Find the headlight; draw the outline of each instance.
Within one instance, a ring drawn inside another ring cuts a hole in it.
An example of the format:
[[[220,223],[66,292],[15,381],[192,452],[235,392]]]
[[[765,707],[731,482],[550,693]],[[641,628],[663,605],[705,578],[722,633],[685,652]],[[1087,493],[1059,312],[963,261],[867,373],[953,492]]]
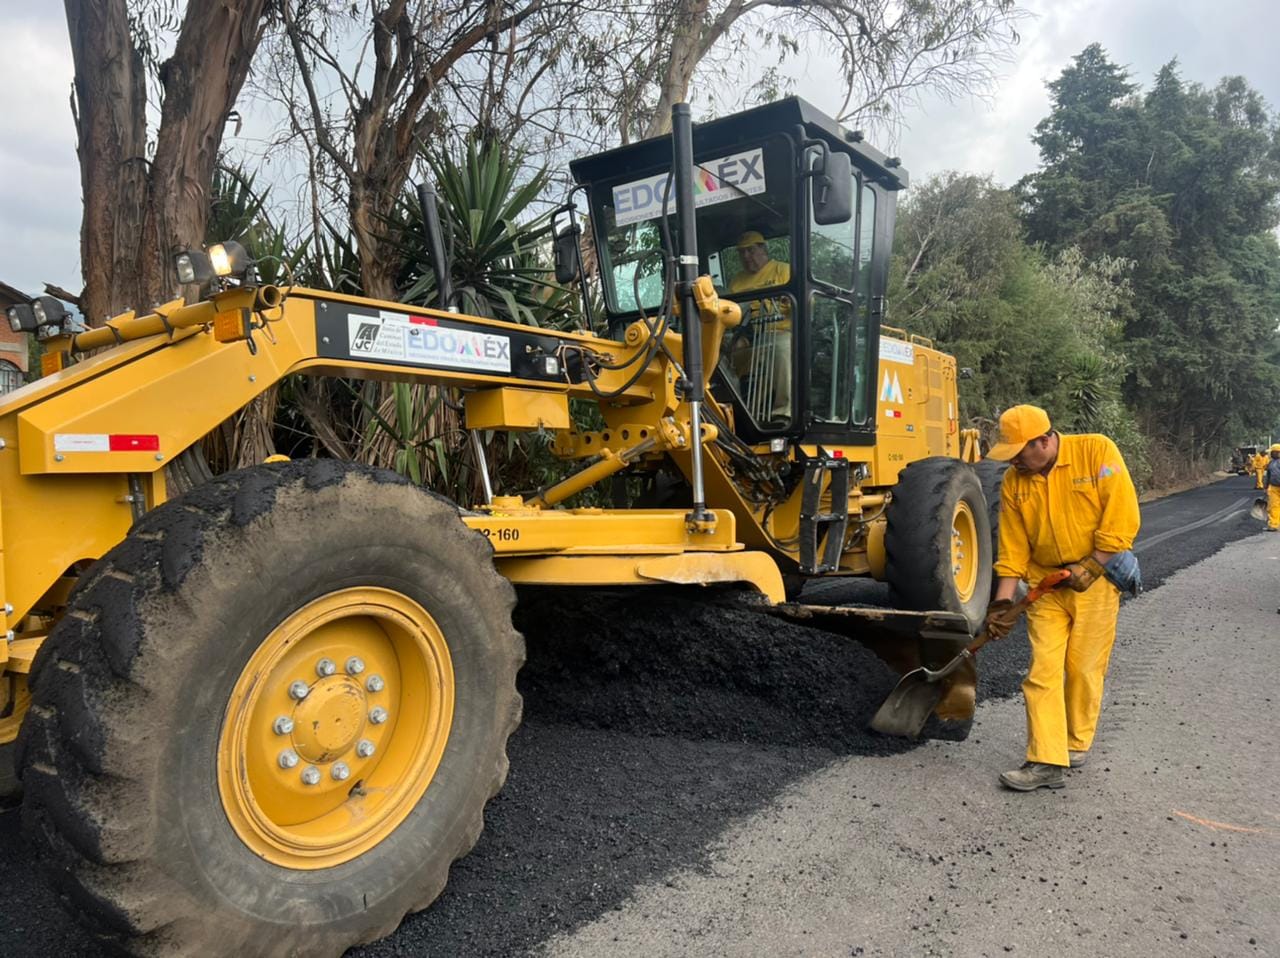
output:
[[[39,324],[36,319],[32,305],[20,304],[8,308],[7,315],[11,329],[15,332],[35,332]]]
[[[238,277],[242,276],[250,263],[247,251],[239,242],[229,241],[208,247],[208,255],[215,274],[222,277]]]
[[[44,295],[36,298],[31,306],[38,325],[42,326],[59,324],[67,315],[67,310],[61,302],[52,296]]]
[[[203,285],[213,278],[215,274],[208,254],[199,250],[187,250],[176,255],[174,263],[178,280],[182,285],[193,284]]]

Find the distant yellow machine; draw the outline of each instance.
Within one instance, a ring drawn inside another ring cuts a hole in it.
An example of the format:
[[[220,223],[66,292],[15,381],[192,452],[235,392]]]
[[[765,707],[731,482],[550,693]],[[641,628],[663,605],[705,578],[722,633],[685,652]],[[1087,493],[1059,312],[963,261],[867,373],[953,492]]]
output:
[[[112,319],[101,329],[75,332],[52,300],[9,320],[46,340],[50,374],[0,401],[0,538],[7,640],[0,644],[0,755],[20,768],[26,822],[58,887],[108,941],[137,953],[333,954],[386,933],[441,892],[451,863],[477,841],[484,805],[506,778],[505,742],[521,716],[515,681],[524,646],[511,624],[513,585],[736,585],[756,594],[761,611],[836,625],[903,666],[941,664],[957,652],[984,611],[991,584],[991,521],[974,436],[958,429],[955,361],[925,340],[882,325],[896,192],[908,184],[903,168],[800,100],[789,99],[691,129],[687,107],[676,107],[673,140],[649,140],[572,164],[589,206],[610,335],[553,332],[454,312],[432,202],[424,210],[441,286],[441,308],[427,309],[315,290],[261,285],[234,243],[181,254],[174,268],[205,295]],[[282,462],[212,477],[200,454],[200,439],[282,378],[296,373],[429,383],[461,391],[468,430],[547,430],[572,470],[564,480],[530,494],[498,490],[462,508],[388,473],[330,460]],[[785,597],[814,576],[868,574],[889,582],[900,609],[852,610],[788,603]],[[728,295],[743,266],[736,244],[751,229],[790,271],[785,284]],[[654,479],[651,508],[574,508],[576,493],[621,473]],[[557,274],[567,282],[580,271],[579,230],[568,228],[557,245]],[[606,425],[596,432],[575,428],[569,400],[595,402]]]

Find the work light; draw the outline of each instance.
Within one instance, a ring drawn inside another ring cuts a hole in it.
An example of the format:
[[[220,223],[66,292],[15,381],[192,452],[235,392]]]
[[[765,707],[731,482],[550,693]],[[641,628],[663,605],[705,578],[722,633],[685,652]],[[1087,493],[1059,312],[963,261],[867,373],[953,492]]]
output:
[[[201,250],[186,250],[177,254],[175,258],[175,268],[178,280],[182,284],[198,284],[202,286],[214,278],[215,274],[211,260],[208,254]]]
[[[229,241],[208,247],[208,253],[214,273],[221,277],[241,277],[250,264],[249,258],[246,250],[240,243],[233,241]]]
[[[67,314],[65,306],[58,300],[51,296],[45,295],[36,298],[31,307],[38,326],[55,325],[60,324]]]
[[[205,250],[184,250],[175,255],[174,265],[178,280],[183,284],[197,284],[203,286],[218,277],[242,278],[252,263],[245,248],[238,242],[229,241],[211,245]]]
[[[13,332],[35,332],[38,325],[32,306],[28,304],[17,304],[7,309],[8,321]]]

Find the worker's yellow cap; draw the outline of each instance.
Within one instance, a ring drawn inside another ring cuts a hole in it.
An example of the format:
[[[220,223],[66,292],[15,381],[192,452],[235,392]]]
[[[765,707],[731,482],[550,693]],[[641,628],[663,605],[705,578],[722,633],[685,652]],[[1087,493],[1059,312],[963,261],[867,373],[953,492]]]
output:
[[[1270,445],[1269,452],[1280,452],[1280,443]]]
[[[742,234],[737,242],[736,247],[741,249],[756,245],[761,245],[765,243],[765,239],[760,232],[753,230],[748,230]]]
[[[1051,429],[1050,419],[1044,409],[1028,404],[1024,404],[1009,408],[1001,416],[999,422],[999,442],[988,451],[987,457],[995,460],[1006,461],[1013,459],[1029,441],[1047,434]]]

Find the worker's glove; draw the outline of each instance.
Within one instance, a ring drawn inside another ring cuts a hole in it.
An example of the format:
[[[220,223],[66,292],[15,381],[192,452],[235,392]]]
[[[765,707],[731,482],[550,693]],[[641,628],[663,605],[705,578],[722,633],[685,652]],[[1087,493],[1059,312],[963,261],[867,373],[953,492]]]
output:
[[[1104,571],[1105,577],[1123,593],[1127,592],[1136,597],[1141,593],[1143,588],[1138,560],[1132,551],[1127,550],[1117,553],[1107,564]]]
[[[1064,566],[1071,574],[1065,584],[1075,592],[1084,592],[1106,573],[1104,567],[1091,556],[1088,556],[1078,562],[1068,564]]]
[[[1013,599],[999,599],[989,603],[983,629],[993,639],[1003,639],[1011,632],[1021,613]]]

